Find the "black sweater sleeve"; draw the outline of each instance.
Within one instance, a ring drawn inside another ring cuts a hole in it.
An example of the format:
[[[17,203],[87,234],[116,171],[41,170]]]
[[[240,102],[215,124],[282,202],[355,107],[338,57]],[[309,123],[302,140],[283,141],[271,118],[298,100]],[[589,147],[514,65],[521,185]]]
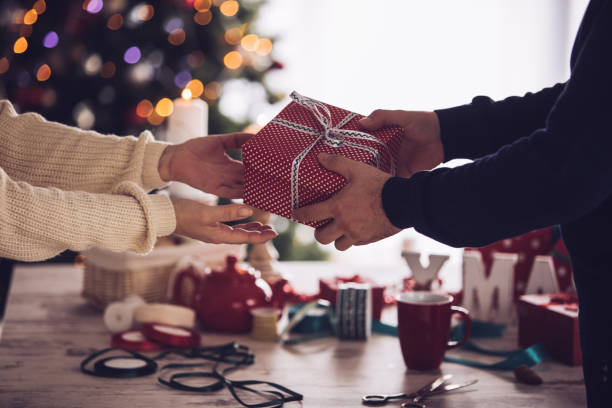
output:
[[[545,226],[567,222],[593,210],[612,193],[612,2],[608,1],[598,12],[578,54],[569,80],[551,110],[543,127],[492,154],[463,166],[417,173],[409,179],[392,178],[385,184],[382,194],[383,206],[388,217],[394,225],[404,228],[413,226],[419,231],[439,241],[455,246],[479,246]],[[465,114],[445,122],[444,126],[450,128],[472,120],[482,120],[469,110]],[[485,143],[476,139],[473,143]]]
[[[521,137],[531,134],[534,130],[545,127],[545,121],[553,105],[561,93],[565,84],[557,84],[552,87],[544,89],[536,93],[528,93],[521,97],[513,96],[500,101],[494,101],[490,98],[485,96],[476,96],[470,104],[447,109],[436,110],[442,131],[441,136],[444,149],[444,161],[460,158],[476,159],[495,152],[505,145],[512,143]]]

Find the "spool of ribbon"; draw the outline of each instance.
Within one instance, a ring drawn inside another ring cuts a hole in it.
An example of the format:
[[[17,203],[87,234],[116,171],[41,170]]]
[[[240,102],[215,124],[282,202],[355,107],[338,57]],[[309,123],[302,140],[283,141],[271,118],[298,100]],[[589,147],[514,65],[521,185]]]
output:
[[[116,333],[128,330],[133,327],[135,310],[146,303],[139,295],[131,295],[120,302],[114,302],[109,304],[104,311],[103,320],[106,327],[111,333]]]
[[[176,347],[199,347],[201,340],[199,333],[185,328],[156,323],[144,324],[141,330],[143,334],[147,339],[164,344],[164,345]]]
[[[149,340],[142,334],[141,330],[128,330],[123,332],[114,334],[111,339],[111,347],[127,350],[143,352],[160,350],[162,347],[159,343],[153,342]]]
[[[192,329],[195,327],[195,314],[194,310],[187,307],[169,304],[154,303],[141,306],[137,308],[134,315],[134,319],[136,323],[141,324],[155,323],[181,327]]]
[[[251,333],[251,337],[257,340],[268,341],[277,341],[279,337],[278,330],[278,321],[282,314],[280,309],[265,307],[258,308],[253,308],[250,312],[253,318],[253,325]]]
[[[82,361],[80,368],[83,373],[99,377],[114,378],[132,378],[146,376],[156,372],[158,366],[155,361],[143,355],[133,351],[125,350],[128,355],[114,356],[108,357],[96,360],[93,366],[93,369],[88,367],[89,363],[105,354],[116,350],[112,348],[107,348],[94,353]]]
[[[278,118],[273,119],[272,122],[315,137],[312,143],[301,152],[293,161],[291,167],[291,197],[293,210],[299,208],[299,202],[298,181],[300,164],[310,151],[317,143],[322,142],[334,148],[338,148],[344,145],[367,152],[375,158],[377,168],[381,168],[381,158],[378,150],[362,142],[367,141],[377,144],[386,154],[391,165],[390,173],[395,176],[396,170],[395,163],[391,154],[389,147],[373,135],[363,132],[342,128],[358,114],[350,113],[334,126],[330,109],[323,103],[301,95],[294,91],[290,96],[294,102],[306,109],[320,125],[322,129],[316,129],[297,123]]]
[[[338,288],[338,298],[336,304],[336,316],[337,320],[336,329],[336,333],[340,339],[349,340],[367,340],[371,333],[372,313],[372,292],[369,284],[351,283],[341,283]]]

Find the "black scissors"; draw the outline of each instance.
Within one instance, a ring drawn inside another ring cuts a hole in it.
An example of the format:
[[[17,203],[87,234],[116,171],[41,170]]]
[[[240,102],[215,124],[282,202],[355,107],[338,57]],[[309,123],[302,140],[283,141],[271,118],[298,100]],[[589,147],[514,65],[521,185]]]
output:
[[[362,397],[362,403],[365,405],[383,405],[390,401],[398,399],[407,399],[412,400],[422,395],[430,394],[436,390],[446,382],[452,378],[452,374],[446,374],[436,379],[414,392],[410,394],[401,393],[389,395],[374,394],[372,395],[366,395]]]

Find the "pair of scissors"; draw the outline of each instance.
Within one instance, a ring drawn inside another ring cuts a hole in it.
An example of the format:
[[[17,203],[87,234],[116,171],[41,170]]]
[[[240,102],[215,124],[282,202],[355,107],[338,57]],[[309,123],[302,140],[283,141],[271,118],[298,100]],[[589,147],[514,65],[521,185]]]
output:
[[[365,405],[383,405],[390,401],[398,399],[407,399],[412,400],[423,394],[429,394],[437,389],[452,377],[452,374],[446,374],[436,379],[414,392],[409,394],[401,393],[389,395],[366,395],[362,397],[362,403]]]
[[[479,380],[472,380],[464,383],[450,384],[444,384],[453,376],[449,374],[438,378],[414,392],[409,394],[402,393],[390,395],[367,395],[362,398],[362,403],[365,405],[383,405],[390,401],[398,399],[408,399],[409,401],[403,403],[401,408],[426,408],[425,404],[421,403],[422,400],[430,396],[439,394],[469,386],[474,384]]]

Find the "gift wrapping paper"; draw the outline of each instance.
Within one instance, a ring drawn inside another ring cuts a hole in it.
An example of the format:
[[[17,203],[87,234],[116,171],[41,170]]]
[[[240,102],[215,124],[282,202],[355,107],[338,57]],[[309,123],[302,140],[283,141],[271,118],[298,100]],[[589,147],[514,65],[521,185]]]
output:
[[[319,163],[317,157],[319,153],[336,154],[374,166],[387,173],[395,175],[396,162],[403,131],[400,127],[387,127],[368,134],[358,126],[358,121],[364,116],[302,96],[295,92],[291,94],[292,100],[278,115],[243,146],[243,161],[245,168],[245,183],[244,200],[245,204],[291,219],[293,210],[307,205],[326,200],[341,189],[347,183],[343,177],[322,167]],[[315,227],[325,224],[328,220],[306,223]]]

